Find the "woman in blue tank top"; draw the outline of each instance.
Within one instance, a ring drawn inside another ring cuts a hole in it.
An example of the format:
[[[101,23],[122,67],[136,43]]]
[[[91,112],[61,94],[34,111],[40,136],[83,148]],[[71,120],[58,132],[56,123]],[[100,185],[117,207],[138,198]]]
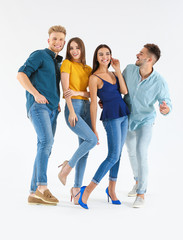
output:
[[[81,188],[79,201],[78,202],[83,208],[88,209],[87,203],[88,197],[109,170],[109,185],[106,189],[106,193],[108,197],[108,201],[110,197],[113,204],[121,204],[116,195],[115,190],[116,182],[118,173],[121,154],[122,148],[124,144],[127,133],[128,125],[128,117],[129,111],[125,103],[122,98],[121,94],[127,94],[128,92],[126,85],[121,73],[120,68],[120,64],[118,60],[112,58],[111,49],[106,45],[99,45],[96,49],[94,54],[93,63],[93,70],[89,80],[89,85],[91,101],[90,109],[91,115],[92,129],[95,134],[99,140],[98,134],[96,128],[97,104],[97,95],[103,103],[103,109],[100,120],[102,120],[103,125],[106,131],[108,143],[108,156],[102,163],[99,167],[89,185]],[[110,64],[114,68],[115,73],[108,71]]]

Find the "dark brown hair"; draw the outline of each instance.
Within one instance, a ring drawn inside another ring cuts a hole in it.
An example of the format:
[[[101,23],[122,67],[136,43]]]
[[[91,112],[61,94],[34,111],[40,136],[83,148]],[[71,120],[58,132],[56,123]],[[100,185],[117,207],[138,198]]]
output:
[[[103,48],[107,48],[112,56],[112,52],[110,48],[105,44],[100,44],[96,49],[94,53],[93,60],[93,65],[92,74],[98,69],[99,65],[97,58],[97,54],[99,50],[99,49]],[[109,69],[110,64],[109,62],[108,67]]]
[[[158,61],[161,55],[161,52],[158,46],[154,44],[145,44],[144,47],[148,49],[149,53],[153,54],[155,57],[156,59],[156,63]]]
[[[81,51],[81,63],[84,65],[86,65],[85,52],[85,47],[83,42],[80,38],[76,37],[75,37],[71,39],[70,39],[67,45],[66,58],[67,59],[71,61],[72,59],[72,57],[70,53],[70,45],[72,41],[73,43],[73,41],[78,44],[78,46]]]

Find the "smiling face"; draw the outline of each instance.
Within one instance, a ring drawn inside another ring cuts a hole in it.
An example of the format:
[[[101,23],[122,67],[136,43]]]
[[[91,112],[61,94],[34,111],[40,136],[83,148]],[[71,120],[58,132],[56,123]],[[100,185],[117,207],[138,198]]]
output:
[[[81,61],[81,50],[77,43],[74,41],[73,40],[70,44],[70,53],[72,60],[72,61],[79,62]]]
[[[148,49],[144,48],[135,56],[137,56],[137,60],[135,64],[140,67],[145,65],[146,64],[150,61],[152,60],[148,51]]]
[[[100,65],[104,65],[108,67],[109,64],[111,60],[111,54],[108,48],[100,48],[97,53],[97,59]]]
[[[49,37],[48,42],[49,47],[48,48],[52,51],[58,54],[63,48],[65,44],[65,34],[61,32],[52,32]]]

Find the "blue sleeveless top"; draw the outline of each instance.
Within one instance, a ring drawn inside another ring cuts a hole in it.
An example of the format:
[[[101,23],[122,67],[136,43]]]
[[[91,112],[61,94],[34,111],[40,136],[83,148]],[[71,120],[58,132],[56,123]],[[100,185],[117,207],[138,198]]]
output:
[[[112,84],[106,81],[98,76],[94,74],[96,76],[100,78],[103,82],[103,86],[102,88],[97,90],[97,95],[100,99],[102,102],[103,106],[103,110],[101,114],[100,120],[104,121],[105,120],[109,120],[119,118],[128,115],[130,112],[126,104],[122,98],[121,94],[119,89],[120,89],[118,77],[114,74],[116,79],[116,83],[114,84]]]

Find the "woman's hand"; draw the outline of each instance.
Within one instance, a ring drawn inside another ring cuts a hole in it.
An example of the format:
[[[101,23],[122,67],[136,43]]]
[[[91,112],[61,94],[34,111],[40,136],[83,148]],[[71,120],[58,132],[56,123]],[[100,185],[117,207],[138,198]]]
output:
[[[111,65],[114,69],[116,72],[120,71],[120,63],[118,59],[111,58]]]
[[[111,58],[111,65],[114,69],[115,71],[115,75],[118,77],[119,81],[120,88],[120,92],[125,95],[128,93],[128,89],[127,88],[126,83],[122,75],[120,68],[120,63],[118,59]]]
[[[76,116],[75,112],[71,113],[70,113],[68,118],[69,124],[70,122],[71,127],[74,127],[76,123],[77,120],[78,122],[77,114]]]
[[[78,96],[78,92],[70,89],[66,90],[64,93],[64,97],[66,98],[74,96]]]
[[[61,108],[59,103],[58,106],[58,111],[61,112]]]
[[[98,141],[97,144],[97,145],[101,144],[99,142],[99,138],[98,133],[95,129],[95,131],[92,132],[94,132],[96,136]]]
[[[70,89],[66,90],[64,93],[64,97],[66,98],[74,96],[78,96],[78,92]]]
[[[64,94],[65,99],[73,96],[79,96],[89,98],[90,97],[90,93],[86,91],[76,91],[69,89],[65,91]]]

